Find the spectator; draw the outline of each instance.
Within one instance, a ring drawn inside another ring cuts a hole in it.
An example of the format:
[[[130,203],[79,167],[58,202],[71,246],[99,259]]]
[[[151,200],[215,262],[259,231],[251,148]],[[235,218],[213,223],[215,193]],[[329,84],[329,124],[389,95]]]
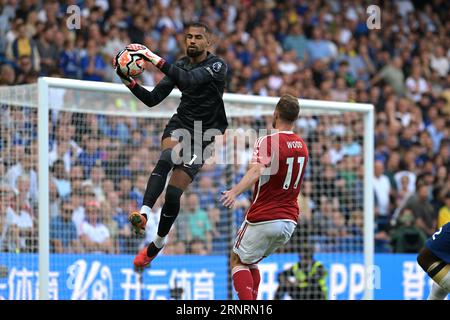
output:
[[[199,200],[196,194],[193,193],[187,196],[186,201],[188,216],[188,224],[192,239],[198,239],[205,242],[208,252],[210,252],[212,248],[212,237],[211,232],[212,228],[211,223],[206,212],[199,208]]]
[[[120,119],[116,117],[106,117],[102,116],[98,118],[99,124],[99,128],[101,133],[106,136],[112,139],[118,139],[117,143],[118,142],[122,143],[127,143],[130,137],[130,132],[128,127],[125,122]]]
[[[187,253],[186,250],[186,244],[182,241],[178,241],[174,243],[174,249],[173,254],[178,255],[183,255]]]
[[[342,147],[342,153],[344,157],[347,156],[352,157],[360,155],[362,152],[362,148],[359,142],[355,140],[351,134],[347,133],[345,137],[344,143]]]
[[[447,223],[450,222],[450,191],[445,195],[444,204],[440,209],[438,213],[437,226],[437,228],[440,228]]]
[[[410,197],[412,193],[409,189],[409,176],[406,175],[401,177],[400,182],[399,190],[397,192],[396,203],[396,207],[399,208],[403,208],[406,202]]]
[[[306,47],[306,51],[311,62],[313,63],[317,60],[323,60],[323,62],[328,63],[331,58],[333,53],[330,48],[328,41],[323,38],[322,30],[318,27],[314,27],[312,34],[312,39],[307,41]]]
[[[100,164],[101,158],[101,154],[98,148],[98,137],[86,137],[85,142],[85,146],[84,150],[79,154],[77,162],[83,167],[84,175],[86,177],[90,177],[92,167]]]
[[[28,36],[26,31],[26,26],[21,19],[16,25],[17,29],[17,36],[10,45],[7,50],[7,56],[11,61],[18,62],[21,57],[26,56],[30,57],[32,66],[34,70],[39,71],[40,69],[40,58],[36,43],[33,39]]]
[[[71,192],[71,187],[70,180],[64,168],[64,163],[62,160],[58,160],[53,164],[52,171],[53,175],[52,179],[56,186],[59,198],[68,198]]]
[[[400,160],[399,163],[398,171],[394,174],[395,183],[397,186],[401,186],[401,179],[405,176],[407,176],[409,182],[408,187],[408,191],[411,192],[415,192],[416,178],[416,174],[412,171],[414,170],[409,170],[408,165],[405,160]]]
[[[14,85],[16,80],[16,76],[14,68],[11,65],[7,64],[4,64],[0,65],[0,86],[10,85]]]
[[[137,206],[140,207],[142,206],[143,200],[144,195],[147,184],[147,180],[148,180],[145,173],[141,171],[141,172],[137,173],[134,178],[133,185],[131,192],[131,197],[137,202]]]
[[[344,156],[342,148],[342,140],[340,136],[338,136],[333,139],[333,145],[328,151],[331,163],[331,164],[335,165],[338,162],[342,160]]]
[[[188,245],[189,251],[190,254],[197,255],[206,255],[210,253],[211,252],[207,249],[207,245],[204,240],[196,238],[194,238],[194,239],[190,241]]]
[[[392,87],[397,95],[403,96],[405,90],[404,85],[405,81],[404,78],[404,74],[402,70],[403,62],[401,58],[397,56],[392,59],[389,65],[387,65],[381,69],[379,73],[374,76],[371,81],[371,85],[375,85],[381,80],[383,80]]]
[[[85,181],[84,177],[83,168],[82,166],[76,165],[71,168],[70,175],[71,186],[71,190],[78,190],[82,189],[83,185],[84,180]]]
[[[41,74],[45,75],[49,75],[49,71],[59,66],[57,64],[60,55],[59,48],[54,44],[56,34],[58,30],[57,29],[56,25],[50,25],[48,23],[44,30],[39,34],[39,38],[36,45],[39,53],[40,59],[40,68]]]
[[[428,132],[430,135],[432,141],[433,147],[433,154],[435,154],[439,151],[441,143],[442,140],[446,137],[450,137],[448,130],[448,128],[446,128],[446,121],[444,117],[440,117],[436,119],[427,127]]]
[[[80,64],[82,71],[83,76],[82,77],[83,80],[99,81],[103,81],[103,79],[106,73],[106,65],[103,59],[99,53],[98,45],[95,42],[95,40],[89,40],[87,43],[87,48],[86,53],[81,59]]]
[[[127,178],[130,180],[134,180],[137,175],[143,171],[143,163],[141,159],[141,155],[135,154],[136,155],[131,155],[128,164],[125,168],[123,168],[120,174],[123,178]]]
[[[143,241],[132,234],[128,220],[128,216],[130,212],[137,210],[136,201],[129,196],[121,197],[121,213],[115,216],[115,220],[118,226],[119,230],[119,236],[120,252],[127,254],[134,254],[139,248],[139,244]]]
[[[363,231],[364,227],[364,223],[363,214],[361,211],[355,211],[350,214],[350,216],[348,222],[348,228],[350,236],[354,236],[356,238],[362,239],[364,233]]]
[[[436,224],[436,214],[433,207],[428,199],[430,186],[423,183],[419,183],[415,194],[409,198],[405,206],[406,209],[410,209],[414,216],[416,222],[416,226],[425,233],[427,237],[431,236],[435,232]]]
[[[374,185],[376,209],[380,215],[385,216],[389,215],[390,211],[390,193],[391,191],[389,179],[384,174],[384,164],[380,161],[375,161],[375,170]]]
[[[105,200],[106,196],[106,195],[103,184],[105,177],[104,171],[102,167],[100,165],[96,164],[91,168],[91,172],[90,179],[84,181],[82,185],[90,185],[95,195],[96,200],[100,203],[101,202]]]
[[[64,43],[64,50],[60,53],[59,62],[59,68],[61,72],[65,78],[79,79],[81,76],[81,71],[80,67],[81,62],[80,53],[79,49],[75,47],[75,39],[71,38],[67,38]]]
[[[33,231],[34,227],[34,221],[30,205],[26,201],[22,202],[25,198],[26,194],[24,193],[22,188],[20,188],[18,193],[13,197],[13,204],[8,211],[8,228],[11,228],[12,238],[17,240],[18,242],[13,244],[13,251],[19,252],[35,252],[37,249],[36,235]],[[23,185],[25,190],[26,189],[28,181],[27,177],[21,176],[18,183],[19,185]],[[22,189],[22,195],[19,194]]]
[[[321,262],[315,260],[313,256],[314,249],[308,244],[302,246],[302,251],[300,254],[298,262],[288,269],[282,271],[278,276],[278,281],[279,285],[276,291],[274,299],[279,300],[285,299],[286,293],[290,299],[301,300],[328,300],[328,289],[326,283],[327,271]]]
[[[166,243],[168,244],[164,247],[163,254],[166,255],[184,255],[187,253],[186,250],[186,244],[182,241],[171,241],[170,243]]]
[[[85,219],[86,214],[85,213],[85,199],[86,197],[83,192],[80,186],[76,188],[72,188],[71,201],[71,203],[74,209],[73,212],[72,216],[72,220],[74,223],[76,227],[78,236],[80,236],[82,229],[82,225]]]
[[[296,52],[293,50],[283,53],[281,60],[278,64],[278,68],[281,73],[287,75],[285,74],[290,75],[294,73],[298,70],[298,66],[295,62]]]
[[[67,125],[61,116],[56,123],[56,136],[54,140],[50,143],[51,145],[49,153],[49,162],[51,166],[58,159],[64,160],[64,167],[66,172],[69,173],[71,172],[71,168],[74,164],[76,160],[83,151],[83,150],[74,139],[75,128],[72,124]]]
[[[199,205],[201,209],[206,211],[215,207],[216,207],[216,200],[218,192],[216,188],[214,187],[212,178],[207,176],[201,176],[199,183],[198,193],[199,201]]]
[[[435,49],[431,54],[430,61],[430,67],[439,74],[440,77],[446,77],[450,69],[450,64],[449,59],[445,55],[444,47],[442,45],[438,45]]]
[[[284,38],[283,43],[283,49],[286,51],[295,50],[297,59],[302,60],[306,60],[307,40],[303,33],[302,28],[300,23],[296,23],[290,26],[291,30],[288,35]]]
[[[71,202],[65,200],[60,204],[61,208],[59,216],[53,217],[50,223],[50,236],[51,252],[60,253],[82,253],[82,247],[79,239],[78,239],[76,227],[72,220],[73,210],[74,209]]]
[[[80,236],[81,243],[82,243],[86,252],[95,253],[113,253],[114,249],[112,241],[110,236],[110,232],[101,220],[100,213],[100,208],[97,202],[93,201],[86,204],[86,220],[82,224]]]
[[[405,209],[398,219],[399,225],[393,232],[391,239],[391,243],[394,253],[418,253],[424,245],[427,238],[424,232],[416,226],[414,222],[415,218],[413,214],[410,209]]]
[[[4,184],[0,184],[0,252],[14,252],[20,248],[20,244],[19,235],[18,229],[15,223],[16,214],[13,208],[14,204],[13,202],[15,197],[12,189],[8,185]]]
[[[117,190],[119,197],[129,197],[131,196],[132,188],[132,183],[130,179],[126,178],[122,178],[120,181],[118,191]]]
[[[31,215],[33,215],[33,212],[36,207],[37,202],[37,198],[32,199],[31,195],[30,182],[30,178],[28,175],[24,174],[17,178],[17,188],[16,193],[18,197],[18,201],[21,208],[22,209],[26,211]]]
[[[407,96],[412,100],[417,103],[421,98],[423,94],[429,91],[429,86],[425,79],[421,76],[421,71],[420,66],[414,66],[412,70],[412,72],[411,76],[406,79]]]
[[[227,243],[227,239],[226,228],[223,228],[221,221],[221,214],[220,209],[216,208],[212,208],[207,211],[208,217],[211,223],[211,233],[212,241],[211,254],[225,254],[227,249],[226,247]]]

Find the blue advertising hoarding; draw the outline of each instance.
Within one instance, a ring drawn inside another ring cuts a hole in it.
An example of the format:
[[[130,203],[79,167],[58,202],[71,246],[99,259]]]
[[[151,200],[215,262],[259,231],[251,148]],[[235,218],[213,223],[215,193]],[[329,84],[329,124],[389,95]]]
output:
[[[178,298],[189,300],[227,299],[228,281],[227,256],[196,256],[192,255],[176,256],[161,256],[156,259],[151,268],[146,269],[142,275],[135,272],[132,266],[133,255],[95,255],[53,254],[50,258],[49,286],[51,299],[114,299],[125,300],[170,299],[176,297],[172,293],[181,288]],[[335,300],[360,300],[363,296],[365,277],[369,277],[374,289],[374,296],[376,300],[393,299],[426,299],[432,282],[416,263],[416,255],[406,254],[375,254],[375,266],[366,274],[363,264],[363,254],[328,254],[316,254],[315,258],[323,263],[328,273],[327,281],[329,298]],[[0,253],[0,264],[8,269],[7,274],[0,278],[0,299],[36,299],[38,290],[38,256],[34,254],[10,254]],[[280,272],[299,260],[297,254],[276,254],[260,262],[261,281],[259,292],[259,299],[273,299],[278,284],[277,277]]]

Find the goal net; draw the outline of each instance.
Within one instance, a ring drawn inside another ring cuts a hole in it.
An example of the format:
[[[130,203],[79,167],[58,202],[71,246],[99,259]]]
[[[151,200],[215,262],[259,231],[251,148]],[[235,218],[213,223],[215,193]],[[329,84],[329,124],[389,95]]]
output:
[[[160,196],[149,217],[145,237],[132,235],[127,219],[129,212],[140,208],[148,178],[159,157],[161,134],[168,120],[176,110],[181,94],[176,90],[158,106],[149,109],[139,101],[123,85],[41,77],[37,85],[0,87],[0,232],[0,298],[8,299],[237,299],[231,285],[228,259],[234,238],[252,199],[252,190],[240,196],[233,210],[224,208],[219,201],[221,192],[238,182],[246,172],[256,137],[270,133],[273,110],[279,98],[224,94],[225,107],[230,125],[225,135],[216,139],[214,161],[208,161],[182,197],[180,214],[169,235],[169,242],[150,268],[137,272],[131,263],[138,250],[150,242],[156,232],[164,195]],[[306,141],[310,157],[299,199],[301,215],[292,239],[281,250],[260,262],[261,281],[258,299],[371,299],[373,292],[369,280],[373,273],[373,110],[371,105],[324,101],[300,100],[301,114],[294,130]]]

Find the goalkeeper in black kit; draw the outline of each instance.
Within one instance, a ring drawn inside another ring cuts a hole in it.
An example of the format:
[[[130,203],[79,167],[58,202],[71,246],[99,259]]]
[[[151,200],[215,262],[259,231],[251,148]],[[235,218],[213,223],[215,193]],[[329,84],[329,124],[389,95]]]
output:
[[[141,210],[130,214],[129,219],[134,231],[139,234],[144,234],[147,220],[153,206],[165,187],[168,174],[173,169],[171,177],[166,188],[165,199],[156,236],[149,245],[138,253],[134,260],[135,268],[142,268],[149,265],[166,243],[166,238],[180,210],[180,197],[194,178],[204,163],[204,154],[211,153],[215,134],[219,135],[224,133],[228,125],[222,98],[224,91],[227,66],[224,61],[207,50],[210,45],[210,32],[207,26],[201,23],[190,23],[185,30],[186,55],[172,65],[143,45],[129,45],[126,49],[138,54],[161,70],[166,75],[155,87],[151,92],[141,86],[134,80],[123,75],[118,67],[114,65],[116,71],[122,81],[136,97],[149,107],[157,105],[168,96],[175,86],[182,92],[181,101],[176,112],[169,121],[164,130],[161,141],[161,155],[148,181]],[[177,151],[176,145],[181,145],[181,152]]]

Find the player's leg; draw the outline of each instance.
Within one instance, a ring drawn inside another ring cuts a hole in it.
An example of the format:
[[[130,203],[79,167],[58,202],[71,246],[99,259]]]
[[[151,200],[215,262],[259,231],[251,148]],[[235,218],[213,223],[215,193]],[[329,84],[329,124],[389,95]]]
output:
[[[444,299],[450,291],[450,265],[443,261],[438,257],[428,248],[424,247],[420,252],[417,258],[418,263],[425,272],[431,277],[437,286],[433,285],[432,289],[428,298],[430,300],[440,299]]]
[[[440,287],[437,283],[433,282],[432,287],[431,289],[428,297],[427,300],[444,300],[449,293],[448,291]]]
[[[420,252],[417,258],[418,263],[422,268],[434,281],[437,285],[448,293],[450,292],[450,223],[448,223],[443,226],[426,241],[425,246]],[[442,296],[444,294],[436,287],[435,293],[432,292],[432,297]]]
[[[154,251],[149,248],[148,253],[150,255],[157,253],[164,245],[168,234],[179,213],[180,207],[180,199],[183,193],[192,181],[192,178],[183,170],[175,168],[169,181],[166,191],[164,204],[162,208],[157,234],[154,243],[155,246]]]
[[[154,169],[149,178],[145,192],[142,206],[140,212],[132,212],[129,218],[136,234],[144,234],[148,215],[150,214],[152,208],[165,187],[168,174],[172,170],[174,163],[173,155],[172,151],[179,142],[171,139],[171,137],[167,137],[162,140],[161,145],[162,152],[158,161]]]
[[[165,244],[167,236],[180,210],[180,199],[182,194],[193,180],[193,178],[186,172],[178,168],[175,168],[169,181],[166,191],[165,198],[165,202],[162,209],[157,233],[154,240],[150,243],[148,247],[141,250],[134,260],[135,267],[145,267],[156,257]]]
[[[253,289],[253,284],[254,286],[252,274],[248,266],[243,264],[238,256],[235,252],[231,252],[230,261],[230,265],[231,269],[233,286],[240,300],[254,300]]]
[[[248,266],[252,276],[253,282],[253,290],[252,292],[253,296],[253,300],[257,300],[258,293],[260,281],[261,279],[259,269],[257,264],[253,264]]]
[[[256,300],[260,282],[260,275],[257,263],[264,258],[264,253],[270,245],[272,234],[269,230],[271,223],[260,225],[252,225],[244,221],[237,235],[230,258],[230,264],[232,272],[233,285],[238,295],[240,300]]]

